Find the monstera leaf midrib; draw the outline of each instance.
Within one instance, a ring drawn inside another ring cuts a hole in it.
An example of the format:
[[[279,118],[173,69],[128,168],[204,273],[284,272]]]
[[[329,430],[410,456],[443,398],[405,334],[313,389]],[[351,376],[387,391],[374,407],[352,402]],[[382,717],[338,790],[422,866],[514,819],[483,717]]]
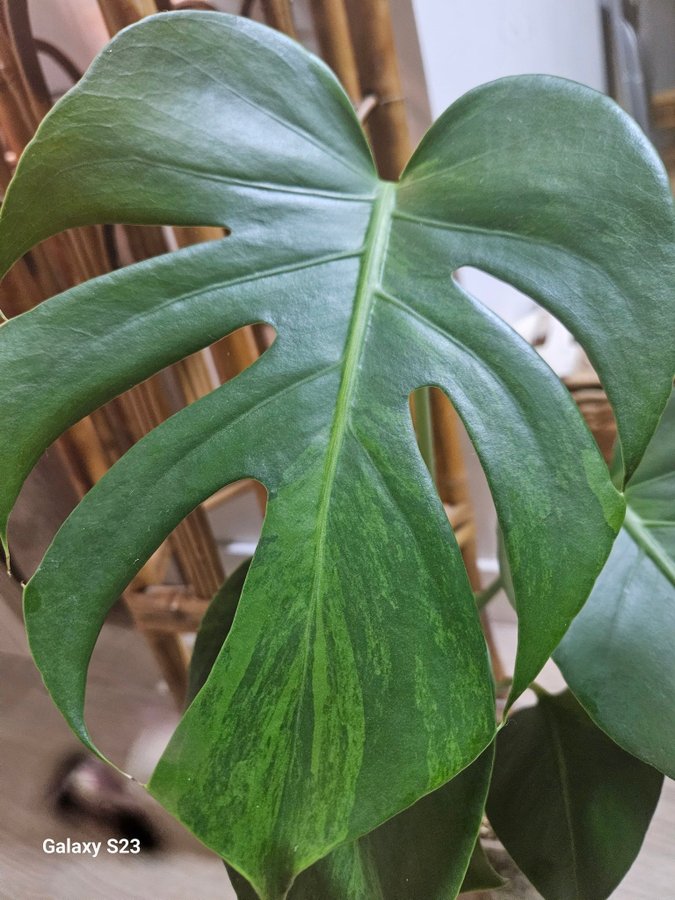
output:
[[[673,472],[673,438],[675,434],[675,397],[673,393],[641,463],[626,490],[627,510],[623,528],[588,600],[553,656],[569,685],[594,721],[622,748],[667,775],[674,778],[675,719],[670,686],[675,683],[671,639],[675,623],[675,559],[673,509],[675,478]]]
[[[391,216],[395,201],[395,183],[382,182],[374,204],[366,236],[366,247],[363,253],[352,313],[343,358],[343,373],[337,397],[331,432],[327,449],[324,473],[324,487],[322,491],[319,515],[319,545],[323,543],[327,515],[342,444],[348,424],[353,395],[358,379],[360,357],[363,351],[368,323],[373,303],[381,284],[381,276],[385,265],[391,222]]]
[[[317,511],[315,561],[304,640],[305,646],[302,682],[303,686],[309,677],[310,651],[310,633],[314,626],[316,641],[321,631],[321,592],[325,561],[326,535],[335,480],[345,435],[350,425],[350,415],[354,391],[358,380],[360,358],[363,351],[370,313],[385,262],[396,188],[394,183],[381,183],[373,207],[367,233],[348,332],[342,360],[342,373],[324,461],[322,487]],[[314,741],[312,748],[312,772],[317,768],[320,741]],[[317,708],[322,697],[314,677],[313,691]],[[296,730],[298,726],[302,709],[299,703],[296,712]],[[296,740],[294,746],[300,746],[300,741]],[[321,716],[316,720],[321,726]]]
[[[557,765],[556,772],[558,779],[559,790],[563,808],[566,828],[561,837],[561,843],[565,843],[565,837],[569,854],[570,868],[575,885],[576,894],[581,896],[578,861],[578,854],[574,815],[572,809],[572,802],[570,794],[570,780],[571,774],[565,756],[564,748],[556,719],[545,702],[540,704],[548,732],[551,738],[551,744]]]

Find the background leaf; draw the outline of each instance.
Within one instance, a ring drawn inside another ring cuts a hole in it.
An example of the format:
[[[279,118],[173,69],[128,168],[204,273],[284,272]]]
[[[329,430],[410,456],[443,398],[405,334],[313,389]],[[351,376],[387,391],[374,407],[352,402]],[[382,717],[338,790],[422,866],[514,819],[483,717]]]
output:
[[[241,563],[228,578],[212,600],[201,622],[191,657],[188,676],[187,705],[192,702],[206,680],[230,630],[243,588],[251,563],[250,558]]]
[[[488,819],[511,857],[546,900],[604,900],[616,888],[638,854],[661,791],[663,775],[616,746],[591,720],[569,692],[554,696],[539,696],[537,706],[516,712],[498,734],[495,766],[487,804]]]
[[[675,658],[672,641],[675,630],[675,399],[673,395],[650,445],[626,492],[628,508],[625,524],[585,606],[563,640],[554,657],[571,689],[597,724],[624,749],[675,778]]]

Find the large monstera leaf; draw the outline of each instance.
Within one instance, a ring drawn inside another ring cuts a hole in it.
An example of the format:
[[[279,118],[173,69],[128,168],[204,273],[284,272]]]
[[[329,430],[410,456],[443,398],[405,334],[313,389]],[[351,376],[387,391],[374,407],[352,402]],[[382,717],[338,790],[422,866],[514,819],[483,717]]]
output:
[[[672,638],[675,633],[675,396],[674,392],[644,457],[626,491],[627,511],[624,526],[586,604],[554,655],[569,685],[595,722],[626,750],[675,779],[675,710],[672,697],[675,689],[675,661],[672,650]]]
[[[164,423],[134,447],[92,490],[63,526],[25,592],[25,611],[31,646],[51,695],[83,742],[94,748],[82,717],[87,664],[106,612],[152,552],[189,511],[224,484],[243,477],[258,478],[270,492],[264,531],[228,638],[205,684],[183,718],[149,785],[150,791],[267,898],[283,897],[297,874],[340,845],[354,840],[454,777],[485,749],[494,735],[492,681],[472,594],[453,535],[416,446],[408,410],[409,392],[433,383],[449,394],[466,426],[491,485],[513,574],[519,617],[519,646],[512,698],[533,679],[582,605],[622,523],[624,503],[571,399],[544,363],[504,323],[459,289],[452,272],[462,265],[478,266],[530,293],[578,335],[602,378],[616,412],[627,474],[635,468],[668,396],[673,365],[667,329],[672,311],[673,223],[667,180],[642,134],[609,100],[578,85],[550,78],[521,77],[482,87],[459,101],[432,127],[397,184],[378,182],[364,137],[346,96],[327,68],[295,44],[263,27],[218,13],[156,16],[120,34],[42,124],[7,194],[0,226],[3,270],[37,241],[63,228],[95,222],[226,225],[231,237],[143,263],[76,287],[6,324],[0,329],[0,378],[3,386],[0,506],[4,525],[22,482],[42,451],[70,424],[136,382],[246,323],[265,321],[277,330],[276,342],[253,367]]]

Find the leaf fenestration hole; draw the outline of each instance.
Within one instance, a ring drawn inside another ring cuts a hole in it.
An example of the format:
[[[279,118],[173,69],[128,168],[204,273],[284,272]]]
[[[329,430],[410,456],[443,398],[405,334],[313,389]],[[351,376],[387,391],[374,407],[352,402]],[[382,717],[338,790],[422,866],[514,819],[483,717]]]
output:
[[[126,602],[119,601],[109,612],[95,645],[88,671],[85,716],[94,740],[114,763],[142,781],[149,776],[176,724],[182,699],[178,695],[166,649],[175,641],[185,657],[189,658],[200,623],[217,590],[255,551],[262,527],[267,494],[265,487],[256,479],[242,479],[219,490],[180,523],[125,592]],[[113,742],[109,725],[104,724],[101,734],[106,740],[97,742],[97,730],[102,718],[101,709],[107,710],[103,718],[110,718],[110,704],[101,700],[101,686],[113,696],[124,694],[121,688],[129,683],[129,665],[133,671],[132,682],[138,689],[138,701],[154,692],[159,694],[151,722],[135,707],[134,698],[122,714],[112,713],[115,719]],[[206,549],[202,544],[203,558],[194,561],[194,569],[202,578],[200,586],[189,583],[189,573],[181,572],[180,557],[190,552],[192,540],[199,539],[200,530],[211,548],[211,565],[205,563]],[[114,662],[123,654],[128,663],[122,668]],[[152,655],[160,665],[152,665]],[[144,727],[139,737],[139,725]]]
[[[585,355],[570,333],[556,317],[530,297],[508,283],[480,269],[466,266],[457,270],[453,277],[459,287],[501,318],[531,345],[536,347],[541,356],[560,377],[570,374],[585,361]]]
[[[605,460],[610,464],[616,439],[617,429],[613,411],[598,377],[585,351],[560,319],[528,295],[523,293],[508,283],[478,268],[466,266],[455,271],[453,278],[458,287],[497,315],[525,341],[535,348],[540,357],[568,388],[577,404]]]
[[[463,423],[446,394],[439,387],[429,386],[428,391],[433,437],[434,477],[436,493],[442,503],[461,549],[469,546],[467,572],[475,590],[492,579],[493,573],[492,563],[496,556],[495,531],[496,514],[488,485],[480,461]],[[415,431],[419,446],[420,438],[419,427]],[[412,420],[415,426],[414,409],[410,408]]]

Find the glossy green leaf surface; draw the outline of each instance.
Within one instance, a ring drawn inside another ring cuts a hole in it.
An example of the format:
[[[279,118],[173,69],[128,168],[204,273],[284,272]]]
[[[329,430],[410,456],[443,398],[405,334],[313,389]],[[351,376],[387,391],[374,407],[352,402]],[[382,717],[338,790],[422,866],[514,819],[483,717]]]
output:
[[[675,633],[675,398],[673,394],[650,445],[627,490],[628,509],[625,524],[583,610],[575,620],[554,656],[572,690],[597,724],[622,747],[675,779],[675,657],[672,640]]]
[[[0,518],[5,524],[21,483],[41,452],[69,424],[139,380],[246,323],[263,321],[276,328],[277,341],[254,366],[164,423],[134,447],[95,487],[66,522],[26,590],[25,609],[32,650],[54,700],[83,741],[93,747],[83,717],[87,665],[105,614],[146,559],[188,512],[223,485],[245,476],[259,479],[269,491],[268,513],[230,635],[148,785],[152,793],[268,898],[282,897],[298,874],[335,848],[353,841],[449,781],[488,746],[494,733],[492,684],[483,637],[459,551],[416,446],[407,404],[411,390],[434,383],[449,394],[465,423],[490,482],[511,563],[519,613],[519,643],[513,697],[525,688],[557,645],[605,562],[625,507],[571,398],[536,353],[494,315],[458,288],[451,275],[460,265],[477,265],[530,292],[575,331],[600,372],[617,414],[627,468],[633,470],[666,401],[672,370],[666,326],[672,312],[673,208],[664,172],[642,135],[607,99],[570,82],[527,76],[484,86],[455,104],[431,129],[397,184],[378,182],[363,134],[347,98],[327,68],[297,45],[261,26],[221,14],[174,13],[147,20],[118,36],[44,122],[23,158],[0,217],[0,257],[3,269],[37,240],[76,223],[225,224],[231,237],[133,266],[72,289],[0,328],[0,379],[3,383]]]
[[[536,706],[517,712],[498,735],[495,765],[487,805],[488,818],[511,857],[546,900],[603,900],[611,895],[636,858],[660,794],[663,775],[619,748],[592,722],[570,692],[557,695],[540,697]]]
[[[299,876],[288,893],[289,900],[425,900],[454,898],[460,890],[475,890],[482,886],[498,886],[503,882],[492,870],[476,839],[486,801],[494,754],[492,745],[469,767],[450,782],[358,840],[340,847]],[[231,627],[250,565],[247,560],[230,576],[212,601],[200,627],[190,663],[189,682],[189,700],[198,693],[212,668]],[[255,900],[257,893],[236,870],[228,869],[239,900]]]

